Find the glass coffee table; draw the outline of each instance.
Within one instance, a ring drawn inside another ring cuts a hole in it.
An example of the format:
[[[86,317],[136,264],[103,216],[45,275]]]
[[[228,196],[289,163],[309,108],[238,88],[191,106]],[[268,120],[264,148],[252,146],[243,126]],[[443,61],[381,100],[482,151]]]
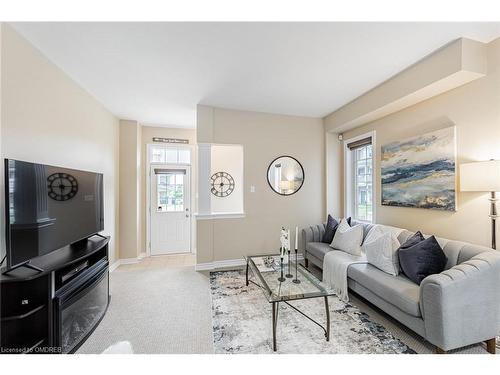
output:
[[[273,350],[277,351],[276,330],[278,319],[278,314],[279,302],[284,303],[320,327],[324,332],[326,341],[329,341],[330,329],[330,318],[328,300],[328,296],[336,294],[331,289],[327,288],[311,273],[301,265],[292,261],[289,270],[288,265],[283,265],[283,273],[280,266],[280,256],[272,256],[272,265],[270,262],[264,263],[264,258],[269,256],[263,256],[249,256],[245,257],[246,263],[246,286],[252,283],[260,287],[264,293],[265,298],[272,304],[272,318]],[[326,318],[326,325],[325,327],[291,304],[290,301],[308,299],[310,298],[324,298]]]

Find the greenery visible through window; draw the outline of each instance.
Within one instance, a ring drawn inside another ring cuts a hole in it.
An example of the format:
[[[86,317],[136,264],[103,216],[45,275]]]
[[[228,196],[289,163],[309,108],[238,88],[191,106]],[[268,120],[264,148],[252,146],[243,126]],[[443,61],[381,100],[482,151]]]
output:
[[[157,210],[161,212],[176,212],[184,210],[184,174],[172,174],[158,175],[157,184]]]
[[[373,206],[372,197],[373,180],[372,169],[372,145],[370,144],[355,149],[353,150],[354,172],[354,213],[355,219],[365,221],[371,222],[373,214],[372,210]]]

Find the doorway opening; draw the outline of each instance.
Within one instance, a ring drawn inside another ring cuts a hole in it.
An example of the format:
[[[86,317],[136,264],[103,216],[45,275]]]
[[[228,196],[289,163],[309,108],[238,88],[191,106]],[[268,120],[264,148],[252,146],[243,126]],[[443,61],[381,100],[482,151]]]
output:
[[[148,245],[147,254],[151,256],[192,253],[192,221],[191,160],[191,151],[189,147],[155,145],[148,146],[149,161],[148,186],[148,218],[147,223]]]

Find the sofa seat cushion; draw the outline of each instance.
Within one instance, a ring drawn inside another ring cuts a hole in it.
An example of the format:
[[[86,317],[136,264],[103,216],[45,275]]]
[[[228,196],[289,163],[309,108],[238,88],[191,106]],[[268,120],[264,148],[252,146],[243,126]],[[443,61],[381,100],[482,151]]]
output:
[[[306,249],[308,253],[321,260],[323,260],[323,259],[327,252],[334,250],[328,244],[321,242],[310,242],[306,244]]]
[[[354,264],[349,266],[348,271],[348,277],[362,285],[381,298],[395,306],[407,314],[417,317],[421,317],[419,302],[420,287],[409,279],[402,275],[397,276],[393,276],[386,273],[369,264]]]

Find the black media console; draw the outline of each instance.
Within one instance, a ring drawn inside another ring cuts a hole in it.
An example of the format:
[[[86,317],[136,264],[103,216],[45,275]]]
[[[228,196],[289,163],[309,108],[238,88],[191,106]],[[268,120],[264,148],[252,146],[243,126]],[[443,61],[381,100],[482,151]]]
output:
[[[108,250],[109,237],[94,236],[32,260],[32,264],[44,270],[40,272],[25,268],[20,268],[0,277],[0,304],[1,308],[0,343],[0,353],[74,353],[97,326],[104,316],[110,301],[109,288],[109,273]]]

